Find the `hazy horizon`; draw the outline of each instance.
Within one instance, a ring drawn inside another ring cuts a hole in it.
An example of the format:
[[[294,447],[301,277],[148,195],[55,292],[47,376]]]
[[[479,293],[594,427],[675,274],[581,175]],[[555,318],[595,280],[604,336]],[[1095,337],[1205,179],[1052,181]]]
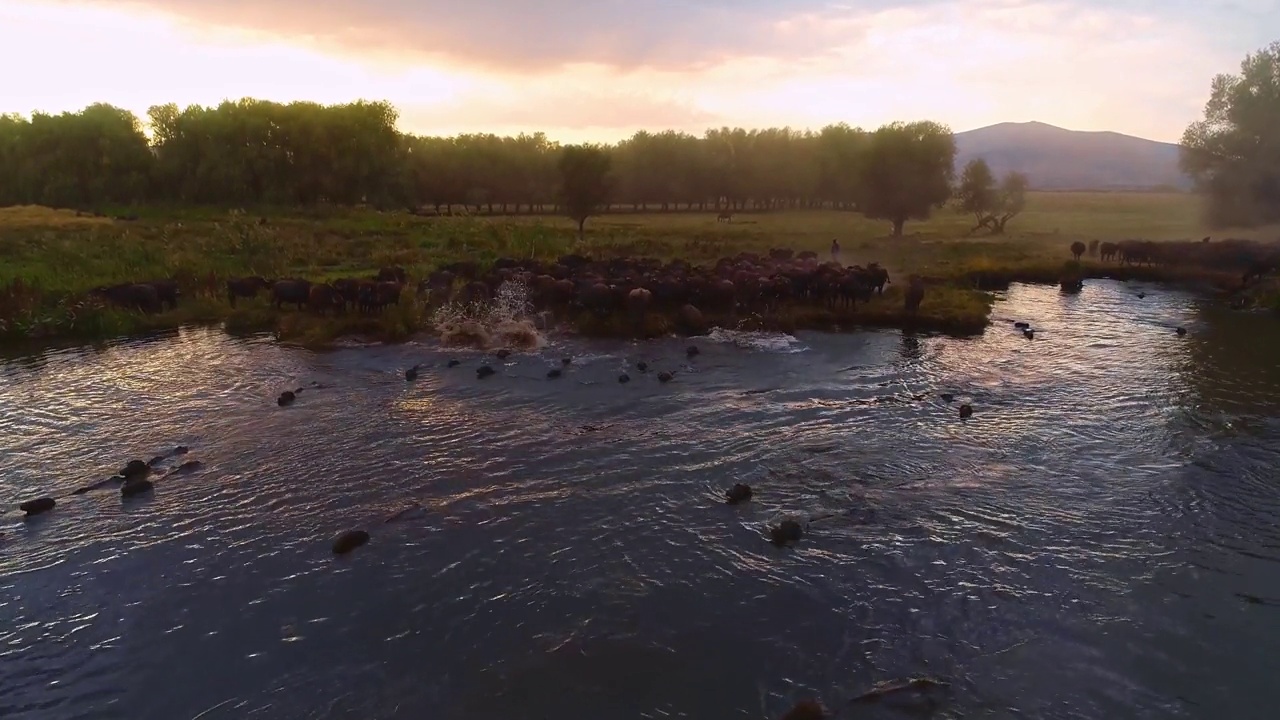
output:
[[[165,103],[215,105],[225,99],[307,100],[330,104],[360,99],[387,100],[400,108],[400,129],[422,135],[541,132],[560,142],[617,141],[641,129],[701,132],[720,126],[818,128],[837,121],[870,128],[897,120],[934,119],[962,132],[1005,122],[1041,122],[1075,131],[1110,131],[1175,144],[1186,125],[1200,117],[1214,74],[1237,71],[1244,56],[1268,44],[1262,28],[1280,26],[1280,4],[1232,0],[1154,2],[1150,0],[1031,2],[1020,0],[884,0],[847,4],[800,0],[697,0],[680,5],[652,0],[621,5],[552,0],[540,13],[504,0],[480,0],[445,11],[437,1],[374,0],[355,6],[287,0],[0,0],[0,60],[13,69],[0,112],[64,112],[102,101],[131,110],[144,119],[147,106]]]

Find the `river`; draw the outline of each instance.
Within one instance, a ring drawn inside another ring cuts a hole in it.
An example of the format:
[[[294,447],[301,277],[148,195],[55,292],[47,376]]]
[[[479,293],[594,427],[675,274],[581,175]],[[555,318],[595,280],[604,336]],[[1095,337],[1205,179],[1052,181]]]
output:
[[[897,332],[715,336],[628,344],[567,340],[496,363],[497,376],[477,380],[478,355],[422,343],[316,353],[198,328],[167,338],[9,359],[0,365],[0,499],[10,511],[0,517],[0,718],[33,718],[436,718],[468,720],[627,718],[772,719],[806,696],[836,708],[880,680],[924,674],[950,681],[933,716],[1068,718],[1268,718],[1280,645],[1280,323],[1158,287],[1096,281],[1075,297],[1045,287],[1015,286],[997,303],[992,327],[980,338],[909,337]],[[181,444],[203,469],[160,479],[152,496],[123,500],[114,488],[63,498],[53,512],[23,520],[17,502],[73,490]],[[785,517],[817,518],[792,549],[769,545],[761,529]],[[346,528],[367,528],[373,540],[349,555],[333,556],[331,538]],[[722,492],[736,481],[753,485],[753,501],[728,507]],[[840,717],[899,717],[895,707],[867,707]],[[293,406],[277,407],[277,392],[306,387]],[[544,377],[567,354],[575,359],[561,379]],[[414,500],[426,511],[382,522]],[[1014,319],[1032,323],[1033,341],[1012,327]],[[404,368],[422,362],[420,378],[406,383]]]

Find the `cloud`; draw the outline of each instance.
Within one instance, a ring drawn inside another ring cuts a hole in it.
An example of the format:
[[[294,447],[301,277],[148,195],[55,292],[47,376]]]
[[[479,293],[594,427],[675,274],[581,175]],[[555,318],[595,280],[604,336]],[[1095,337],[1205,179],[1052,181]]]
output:
[[[681,100],[655,97],[636,92],[579,92],[546,88],[506,94],[477,92],[466,93],[448,102],[429,105],[412,105],[402,108],[401,123],[408,127],[427,129],[436,134],[452,134],[476,132],[475,118],[484,118],[483,131],[510,134],[553,128],[581,139],[615,140],[620,134],[643,129],[663,128],[700,132],[704,128],[724,122],[725,118]]]
[[[1265,27],[1280,26],[1275,0],[887,0],[832,2],[813,0],[621,0],[528,2],[479,0],[447,6],[440,0],[256,0],[85,0],[51,4],[49,0],[0,0],[0,66],[24,69],[7,80],[3,110],[74,109],[99,99],[143,111],[153,102],[210,103],[243,96],[340,102],[361,97],[392,100],[401,110],[404,128],[425,133],[545,131],[559,139],[615,139],[639,128],[697,131],[719,125],[818,127],[839,120],[868,127],[895,120],[937,119],[959,130],[1007,120],[1039,120],[1077,129],[1110,129],[1172,141],[1200,112],[1214,73],[1235,71],[1244,54],[1265,44],[1251,39]]]
[[[145,8],[170,14],[200,26],[211,25],[267,33],[309,43],[322,51],[417,57],[494,72],[532,74],[553,71],[566,66],[593,64],[628,72],[640,68],[696,71],[737,57],[764,57],[794,61],[825,57],[862,39],[882,14],[929,15],[947,7],[970,6],[1016,18],[1042,4],[1025,0],[851,0],[845,3],[816,0],[470,0],[207,0],[81,0],[100,6]],[[1221,46],[1244,32],[1259,38],[1280,20],[1275,0],[1078,0],[1067,4],[1087,14],[1106,13],[1196,22],[1206,33],[1205,41]],[[1079,30],[1080,22],[1065,16],[1060,19]]]
[[[492,71],[532,73],[579,64],[597,64],[624,70],[640,68],[691,69],[715,64],[733,56],[756,53],[768,56],[808,54],[817,50],[803,37],[779,29],[777,23],[795,14],[795,6],[807,6],[808,2],[767,2],[763,0],[629,0],[538,0],[471,0],[462,3],[443,0],[220,0],[88,0],[97,5],[141,7],[163,12],[195,23],[259,31],[310,42],[313,46],[349,52],[407,54]]]

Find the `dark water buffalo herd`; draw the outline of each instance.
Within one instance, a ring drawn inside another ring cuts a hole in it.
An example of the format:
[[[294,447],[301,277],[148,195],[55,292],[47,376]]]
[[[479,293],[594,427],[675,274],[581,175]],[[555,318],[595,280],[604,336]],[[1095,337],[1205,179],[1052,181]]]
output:
[[[485,301],[504,283],[512,280],[526,285],[533,307],[546,310],[579,309],[604,317],[620,313],[639,321],[648,311],[692,313],[705,311],[721,313],[746,312],[765,313],[775,311],[785,302],[806,301],[834,307],[854,308],[858,302],[869,302],[890,283],[888,271],[877,265],[843,267],[836,263],[819,263],[815,253],[775,249],[765,257],[749,253],[721,259],[712,266],[701,266],[678,260],[665,262],[651,258],[622,258],[595,261],[579,255],[565,255],[553,263],[498,258],[487,270],[473,262],[454,263],[436,270],[420,283],[417,291],[434,303]]]
[[[1280,266],[1280,246],[1250,240],[1230,239],[1212,242],[1210,236],[1198,241],[1182,241],[1160,242],[1137,240],[1110,242],[1091,241],[1087,246],[1081,242],[1072,243],[1070,250],[1074,258],[1079,260],[1085,253],[1102,261],[1114,261],[1121,265],[1142,266],[1194,267],[1223,272],[1240,272],[1242,285],[1277,271]]]
[[[528,289],[529,310],[587,312],[603,317],[620,314],[640,323],[648,312],[670,313],[687,325],[697,325],[703,313],[773,313],[786,303],[803,303],[848,311],[883,294],[890,280],[887,270],[874,262],[864,266],[843,266],[836,262],[820,262],[816,253],[773,248],[764,256],[746,252],[705,265],[645,258],[592,259],[578,255],[566,255],[553,262],[500,258],[490,264],[467,261],[442,266],[413,285],[402,267],[384,267],[374,276],[341,278],[323,282],[294,278],[237,277],[225,281],[226,299],[234,307],[238,301],[266,295],[276,309],[295,308],[321,314],[353,312],[378,313],[411,297],[434,306],[451,302],[474,303],[491,300],[505,282],[518,281]],[[1197,242],[1156,242],[1144,240],[1073,242],[1069,249],[1076,261],[1086,255],[1124,266],[1192,267],[1226,273],[1240,273],[1243,286],[1280,268],[1280,253],[1276,245],[1244,240],[1211,241],[1206,238]],[[90,294],[111,304],[154,313],[177,307],[181,292],[173,279],[99,287]],[[904,312],[916,313],[924,297],[924,281],[912,276],[903,294]]]
[[[238,277],[225,281],[226,299],[234,307],[238,301],[265,295],[276,309],[294,308],[320,314],[352,312],[375,313],[412,297],[435,306],[451,302],[476,303],[492,300],[504,282],[521,282],[528,290],[529,311],[586,311],[604,317],[619,313],[640,321],[649,311],[674,313],[691,321],[702,313],[773,312],[783,303],[802,301],[829,307],[851,309],[884,293],[890,274],[875,262],[863,267],[818,262],[816,253],[776,249],[763,256],[745,252],[709,266],[645,258],[594,260],[578,255],[566,255],[553,262],[499,258],[491,264],[457,262],[439,268],[413,285],[402,267],[384,267],[375,275],[318,282],[297,278],[271,280],[261,277]],[[151,313],[175,306],[179,295],[176,282],[165,280],[98,288],[91,294],[118,305]],[[915,311],[923,298],[923,284],[913,281],[906,294],[906,310]]]

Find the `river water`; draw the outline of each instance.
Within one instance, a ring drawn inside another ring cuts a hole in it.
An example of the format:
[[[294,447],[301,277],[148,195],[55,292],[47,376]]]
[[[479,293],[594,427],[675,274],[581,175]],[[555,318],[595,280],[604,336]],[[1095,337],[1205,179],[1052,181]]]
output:
[[[314,353],[198,328],[169,338],[15,359],[0,365],[0,503],[66,493],[181,444],[203,469],[160,479],[153,496],[122,500],[115,488],[64,498],[52,513],[24,520],[16,510],[0,516],[0,718],[441,718],[510,720],[552,718],[774,718],[796,700],[812,696],[837,709],[880,680],[926,674],[952,683],[936,697],[935,717],[1136,718],[1271,718],[1274,662],[1280,655],[1280,327],[1273,317],[1227,312],[1183,293],[1096,281],[1076,297],[1043,287],[1015,286],[997,305],[994,324],[981,339],[915,338],[892,332],[713,337],[628,344],[554,340],[543,352],[510,356],[490,379],[476,379],[479,355],[420,344]],[[786,517],[817,518],[797,546],[781,550],[765,541],[761,528]],[[373,540],[346,557],[331,554],[331,538],[346,528],[368,528]],[[727,507],[721,493],[736,481],[754,486],[753,502]],[[899,717],[901,708],[870,706],[840,717]],[[640,359],[652,367],[621,385],[616,376]],[[277,392],[306,386],[294,406],[277,407]],[[564,354],[576,359],[560,380],[544,377]],[[382,521],[415,500],[426,512]],[[1032,323],[1034,341],[1012,328],[1013,319]],[[404,368],[425,362],[417,382],[405,382]],[[675,370],[673,383],[656,382],[658,369]],[[972,402],[974,416],[960,420],[958,403]]]

